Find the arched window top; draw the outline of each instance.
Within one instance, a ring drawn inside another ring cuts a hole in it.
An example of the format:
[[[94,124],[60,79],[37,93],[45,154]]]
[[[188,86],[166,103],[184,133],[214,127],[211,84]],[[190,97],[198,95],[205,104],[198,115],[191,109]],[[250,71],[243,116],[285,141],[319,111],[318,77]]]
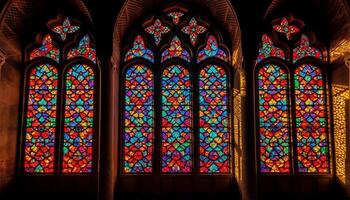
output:
[[[87,35],[86,35],[82,37],[77,47],[70,50],[67,55],[68,60],[72,59],[76,57],[82,57],[87,59],[91,61],[95,64],[96,64],[96,51],[95,49],[91,47],[90,41],[90,37]]]
[[[46,57],[51,59],[59,63],[60,57],[60,51],[54,44],[52,40],[52,37],[48,34],[42,39],[41,46],[31,51],[29,60],[34,60],[35,58]]]
[[[310,46],[310,41],[307,35],[303,34],[302,33],[301,39],[297,46],[293,50],[293,63],[295,63],[299,60],[306,57],[313,57],[322,60],[322,54],[320,49],[313,47]]]
[[[319,60],[323,61],[323,47],[317,43],[317,47],[311,45],[313,42],[314,37],[310,37],[305,34],[302,30],[305,25],[301,20],[297,19],[292,16],[288,17],[284,17],[273,21],[272,26],[273,30],[279,34],[283,34],[286,38],[282,37],[278,37],[278,44],[279,44],[287,48],[280,48],[275,46],[271,36],[264,34],[262,37],[262,41],[257,60],[257,64],[266,59],[276,57],[286,61],[291,61],[293,64],[304,58],[309,57]],[[291,56],[289,53],[289,49],[293,49]],[[274,35],[276,33],[271,33]],[[313,34],[310,35],[313,36]]]
[[[65,41],[67,37],[68,34],[73,33],[74,33],[80,29],[80,27],[78,26],[71,25],[70,18],[68,17],[66,17],[62,24],[63,25],[57,25],[52,27],[51,30],[56,33],[59,34],[63,42],[64,41]]]
[[[262,37],[262,44],[260,50],[259,48],[259,53],[257,61],[258,63],[270,57],[275,57],[283,59],[281,60],[286,60],[286,56],[284,51],[282,49],[275,46],[274,45],[271,37],[270,37],[266,34],[265,33]]]
[[[216,39],[213,35],[210,35],[207,40],[206,43],[205,47],[199,51],[197,61],[198,63],[212,57],[215,57],[222,60],[226,62],[228,62],[228,56],[223,49],[220,48]]]
[[[184,60],[188,62],[190,62],[191,58],[189,52],[184,48],[183,48],[180,40],[176,35],[172,40],[169,48],[163,51],[161,58],[161,62],[174,58],[179,58]]]
[[[136,35],[134,42],[133,41],[133,46],[125,55],[124,62],[137,58],[143,58],[153,63],[154,63],[154,55],[152,51],[150,49],[146,48],[144,40],[142,37],[143,36],[138,35],[137,37]]]

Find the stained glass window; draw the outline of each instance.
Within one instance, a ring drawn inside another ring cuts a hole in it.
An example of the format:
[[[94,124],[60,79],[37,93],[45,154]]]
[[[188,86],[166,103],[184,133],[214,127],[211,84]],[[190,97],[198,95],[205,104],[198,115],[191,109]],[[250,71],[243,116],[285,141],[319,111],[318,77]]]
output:
[[[300,45],[293,49],[293,63],[294,63],[303,58],[308,56],[313,57],[320,59],[322,59],[322,54],[320,50],[316,48],[310,46],[309,38],[305,35],[303,34],[301,37]]]
[[[36,58],[45,57],[52,59],[58,63],[59,61],[60,55],[60,51],[53,43],[52,39],[50,35],[46,35],[43,39],[42,41],[42,45],[39,47],[33,50],[30,54],[30,60],[32,60]]]
[[[260,157],[260,172],[283,173],[290,172],[290,143],[289,120],[288,81],[288,76],[286,71],[278,65],[268,64],[260,69],[258,75],[258,90],[259,98],[258,96],[259,106],[259,125]]]
[[[182,45],[180,40],[176,35],[172,40],[170,44],[170,47],[163,52],[161,56],[161,62],[163,62],[169,59],[174,58],[180,58],[187,61],[188,62],[190,62],[190,55],[188,51],[182,47]]]
[[[330,156],[327,112],[328,108],[326,104],[327,95],[326,88],[326,83],[322,72],[322,68],[313,63],[320,63],[323,57],[321,49],[310,46],[310,40],[302,31],[304,23],[292,17],[290,19],[282,18],[279,23],[272,27],[278,32],[284,33],[289,41],[289,49],[294,48],[291,55],[285,55],[283,51],[279,49],[273,51],[274,47],[271,39],[267,35],[263,35],[263,46],[259,50],[259,55],[257,60],[258,74],[258,130],[260,150],[260,172],[265,173],[308,173],[321,174],[330,172]],[[283,58],[284,61],[278,61],[279,65],[273,64],[276,57]],[[293,45],[293,40],[291,40],[294,35],[301,40]],[[258,63],[264,60],[267,64],[262,65]],[[306,57],[310,59],[302,59]],[[290,24],[292,21],[294,25]]]
[[[153,91],[154,87],[153,78],[153,74],[150,69],[142,65],[136,65],[131,67],[126,71],[125,78],[125,105],[124,118],[125,122],[124,143],[124,162],[123,164],[124,172],[129,173],[149,173],[153,171],[152,166],[153,151],[154,113],[153,104],[154,106]]]
[[[198,63],[211,57],[215,57],[220,59],[226,62],[228,62],[228,57],[224,50],[223,50],[220,48],[219,47],[216,39],[214,36],[210,35],[207,40],[205,48],[199,51],[197,61]]]
[[[200,103],[199,115],[200,119],[200,126],[199,130],[200,136],[200,173],[228,173],[230,169],[230,140],[228,104],[229,99],[228,96],[228,78],[224,69],[216,65],[209,65],[200,71],[199,83]]]
[[[57,174],[66,173],[89,173],[93,172],[93,154],[95,144],[94,137],[96,131],[95,112],[95,105],[96,93],[94,65],[96,62],[96,52],[91,43],[88,34],[81,38],[78,47],[71,49],[71,42],[66,38],[69,33],[74,39],[80,27],[75,25],[71,25],[71,21],[69,17],[63,19],[60,17],[48,23],[48,34],[42,39],[41,46],[30,51],[28,60],[30,65],[26,90],[28,94],[26,98],[25,121],[24,131],[23,170],[26,173],[53,173]],[[92,60],[91,66],[84,64],[74,64],[67,69],[61,63],[66,64],[68,59],[77,61]],[[47,58],[54,60],[57,64],[56,67],[46,63]],[[51,37],[51,34],[58,34],[60,38],[58,43],[53,42],[56,37]],[[59,74],[63,74],[62,81],[65,83],[60,83]],[[65,52],[68,51],[67,55],[61,55],[61,52]],[[59,110],[63,110],[61,114],[57,114]],[[66,86],[63,88],[59,87],[62,85]],[[64,99],[59,102],[58,99]],[[55,160],[57,157],[59,161]]]
[[[128,47],[122,60],[124,65],[122,71],[123,92],[120,98],[124,100],[121,104],[122,116],[122,131],[121,135],[122,145],[121,172],[127,175],[153,174],[182,174],[186,175],[201,174],[231,174],[231,140],[229,94],[230,55],[222,40],[221,35],[213,30],[209,30],[209,23],[183,9],[172,6],[147,19],[131,38],[134,42],[132,47]],[[187,42],[192,44],[186,46]]]
[[[296,116],[297,151],[298,157],[298,168],[299,172],[316,173],[329,173],[329,152],[328,145],[327,126],[325,96],[325,85],[321,71],[317,66],[310,64],[303,64],[295,70],[294,78],[295,90]]]
[[[191,85],[189,71],[180,65],[172,65],[163,71],[162,78],[162,132],[161,136],[162,140],[161,150],[162,154],[162,172],[169,173],[189,173],[192,169],[192,159],[191,140],[192,126],[191,119],[192,121],[191,104]]]
[[[143,39],[139,34],[135,39],[133,45],[133,46],[126,54],[124,60],[126,62],[133,59],[138,58],[143,58],[153,63],[154,61],[154,57],[153,52],[145,47],[145,43]]]
[[[28,93],[25,130],[24,159],[24,171],[27,173],[53,173],[54,171],[55,138],[56,130],[57,104],[58,74],[57,70],[54,66],[47,64],[42,64],[36,66],[30,70],[28,85]]]
[[[81,39],[77,48],[74,48],[69,51],[67,56],[69,61],[71,59],[72,59],[76,57],[82,57],[92,61],[92,62],[96,64],[96,50],[93,48],[89,46],[91,46],[90,41],[88,34]]]
[[[275,46],[274,45],[272,39],[266,34],[265,33],[262,37],[262,45],[259,51],[257,62],[261,62],[261,61],[270,57],[277,57],[282,59],[285,60],[285,54],[283,50]]]
[[[87,65],[83,64],[77,64],[70,68],[65,76],[66,80],[65,109],[64,115],[65,117],[64,121],[63,162],[62,168],[63,173],[85,173],[92,172],[93,135],[94,131],[94,99],[95,77],[93,69]]]

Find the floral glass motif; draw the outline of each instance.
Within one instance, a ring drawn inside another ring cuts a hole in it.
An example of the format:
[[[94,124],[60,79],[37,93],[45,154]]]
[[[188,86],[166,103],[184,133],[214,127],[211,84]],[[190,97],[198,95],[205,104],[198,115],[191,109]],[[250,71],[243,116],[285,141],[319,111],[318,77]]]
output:
[[[56,68],[48,64],[41,64],[31,69],[28,84],[28,93],[26,117],[24,153],[24,171],[27,173],[53,173],[54,171],[55,135],[56,131],[57,101],[58,72]]]
[[[172,40],[168,49],[164,50],[161,56],[161,62],[163,62],[169,59],[174,58],[180,58],[187,61],[188,62],[190,62],[191,58],[189,52],[185,49],[182,46],[180,39],[176,36],[172,39]]]
[[[319,59],[322,59],[322,54],[320,50],[316,48],[310,46],[309,38],[305,35],[303,34],[301,37],[300,45],[293,49],[293,63],[295,63],[299,60],[305,57],[311,56]]]
[[[191,142],[192,138],[191,135],[192,131],[191,94],[191,84],[189,71],[183,67],[178,65],[172,65],[163,71],[162,78],[162,122],[161,145],[161,154],[162,160],[161,165],[163,173],[190,173],[192,170],[192,157]]]
[[[198,63],[211,57],[215,57],[220,59],[226,62],[228,62],[228,57],[224,50],[220,49],[217,42],[216,38],[214,36],[210,35],[207,40],[205,48],[199,51],[197,61]]]
[[[283,50],[275,46],[274,45],[272,39],[266,34],[265,33],[262,37],[262,45],[260,49],[259,50],[259,54],[257,60],[257,62],[261,62],[261,61],[270,57],[277,57],[282,59],[285,60],[285,54]]]
[[[282,18],[280,24],[274,25],[273,28],[275,30],[278,32],[283,33],[285,34],[288,40],[290,40],[291,39],[293,34],[300,32],[300,30],[297,26],[291,25],[289,23],[287,19],[288,18]]]
[[[139,34],[135,39],[133,45],[133,46],[126,54],[124,60],[126,62],[135,58],[143,58],[153,63],[154,61],[154,57],[153,52],[145,47],[145,43],[143,39]]]
[[[199,108],[200,126],[199,130],[200,136],[200,173],[229,173],[230,169],[230,135],[229,124],[228,101],[228,78],[224,69],[216,65],[209,65],[200,71],[199,80],[199,89],[200,97],[199,95],[200,110]]]
[[[174,24],[177,25],[179,23],[180,19],[184,14],[181,12],[171,12],[167,15],[170,17],[172,17],[173,21]]]
[[[127,69],[125,76],[125,91],[124,130],[124,157],[123,168],[125,173],[150,173],[153,171],[152,166],[153,151],[154,117],[154,111],[153,104],[154,106],[153,92],[154,86],[153,79],[153,75],[150,69],[142,65],[135,65]]]
[[[327,132],[326,104],[325,93],[325,83],[320,69],[314,65],[310,64],[303,64],[295,70],[294,78],[295,92],[296,116],[297,153],[298,157],[298,170],[302,173],[329,173],[329,152]]]
[[[82,57],[87,59],[91,61],[95,64],[96,64],[96,51],[95,49],[91,47],[89,35],[85,35],[80,41],[78,47],[76,48],[71,49],[68,53],[67,58],[68,56],[68,60],[72,59],[76,57]]]
[[[73,33],[79,30],[80,27],[79,26],[75,26],[71,25],[69,18],[67,16],[63,22],[63,24],[62,25],[54,26],[51,30],[56,33],[60,35],[61,39],[64,41],[69,33]]]
[[[189,35],[190,36],[190,40],[193,46],[196,44],[198,35],[203,34],[207,29],[206,27],[199,25],[195,18],[192,18],[189,23],[189,25],[182,28],[182,32]]]
[[[258,73],[259,113],[259,122],[260,160],[260,171],[263,173],[289,173],[291,165],[290,162],[290,149],[289,116],[288,85],[288,76],[285,70],[276,65],[268,64],[261,68]]]
[[[66,90],[65,98],[64,125],[63,150],[62,173],[88,173],[92,172],[94,125],[94,99],[95,95],[94,91],[95,85],[95,77],[93,69],[87,65],[83,64],[77,64],[69,68],[65,76],[66,84],[65,88]]]
[[[52,39],[50,35],[47,35],[43,38],[41,46],[31,51],[30,56],[30,60],[32,60],[36,58],[45,57],[52,59],[58,63],[59,63],[60,57],[60,50],[53,45]]]
[[[160,20],[158,19],[156,19],[154,24],[146,28],[145,29],[146,32],[153,35],[155,40],[155,44],[158,45],[160,42],[163,34],[170,32],[170,28],[166,26],[163,26]]]

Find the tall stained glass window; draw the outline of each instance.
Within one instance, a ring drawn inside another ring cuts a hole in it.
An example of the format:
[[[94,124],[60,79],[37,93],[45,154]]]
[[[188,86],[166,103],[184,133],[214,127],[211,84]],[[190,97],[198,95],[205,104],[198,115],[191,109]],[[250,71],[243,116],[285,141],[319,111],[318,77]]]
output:
[[[162,148],[162,172],[184,172],[186,173],[191,172],[192,165],[191,144],[192,123],[191,91],[191,87],[190,76],[188,70],[181,66],[177,65],[173,65],[164,70],[162,77]]]
[[[125,127],[124,140],[124,172],[131,173],[143,173],[141,172],[149,173],[153,171],[153,165],[152,161],[153,155],[153,145],[154,123],[154,111],[153,107],[154,103],[153,95],[154,91],[153,74],[150,69],[143,65],[135,65],[128,68],[125,75],[125,95],[124,102],[125,100],[124,123]]]
[[[23,161],[23,173],[89,173],[93,172],[94,148],[94,141],[96,129],[95,115],[96,83],[96,75],[93,69],[96,62],[96,52],[90,42],[90,37],[87,35],[81,38],[77,45],[79,48],[71,48],[66,55],[62,55],[63,49],[67,49],[77,33],[80,29],[79,22],[67,18],[58,17],[48,23],[49,29],[46,35],[42,36],[37,47],[30,49],[27,60],[30,64],[28,71],[26,84],[27,96],[25,99],[26,111],[24,115],[23,138],[24,142]],[[66,58],[76,63],[90,63],[88,64],[75,64],[65,69],[66,60],[62,58]],[[57,112],[62,109],[64,113]],[[60,87],[64,84],[65,88]],[[65,100],[60,101],[61,97]],[[56,63],[54,65],[47,63]],[[60,162],[56,161],[57,157]]]
[[[230,141],[229,122],[230,120],[229,115],[228,81],[228,77],[226,71],[218,65],[209,65],[201,70],[199,76],[200,109],[199,113],[200,121],[199,135],[200,141],[200,173],[229,173],[230,167]]]
[[[27,110],[25,126],[24,159],[24,171],[27,173],[54,173],[55,142],[57,121],[56,119],[57,115],[58,70],[54,66],[47,64],[42,64],[34,67],[30,70],[29,76],[27,104]]]
[[[276,20],[273,27],[279,34],[283,33],[286,37],[281,37],[279,44],[289,44],[293,43],[296,45],[289,47],[293,50],[291,56],[281,47],[274,46],[271,50],[272,41],[270,37],[269,41],[270,45],[266,45],[267,34],[263,35],[263,42],[257,61],[258,73],[257,77],[258,91],[258,137],[260,152],[260,173],[306,173],[321,174],[330,172],[330,165],[329,132],[327,115],[328,109],[326,102],[327,98],[326,84],[323,71],[324,57],[322,47],[316,45],[312,45],[314,41],[309,38],[302,30],[304,23],[297,19],[292,17]],[[264,53],[273,51],[278,53]],[[296,152],[292,155],[291,156],[291,152]]]
[[[260,167],[261,172],[286,173],[290,172],[290,133],[289,110],[288,79],[287,71],[277,65],[269,64],[264,66],[259,70],[258,77],[258,102],[259,110],[258,114],[259,118],[258,122],[259,126],[260,158]]]
[[[231,174],[231,152],[230,105],[230,86],[229,69],[230,53],[222,43],[220,34],[210,29],[209,22],[203,20],[198,16],[194,16],[183,9],[175,6],[162,11],[160,15],[153,16],[142,24],[143,31],[139,31],[131,37],[123,55],[123,66],[122,79],[124,83],[121,108],[123,115],[122,125],[123,131],[121,135],[123,155],[121,159],[123,174],[162,174],[207,174],[211,173],[220,174]],[[194,56],[192,52],[199,52]]]
[[[65,111],[63,143],[63,173],[88,173],[92,171],[93,136],[94,130],[94,97],[95,77],[92,68],[84,64],[77,64],[70,67],[65,76],[66,82],[65,93]]]

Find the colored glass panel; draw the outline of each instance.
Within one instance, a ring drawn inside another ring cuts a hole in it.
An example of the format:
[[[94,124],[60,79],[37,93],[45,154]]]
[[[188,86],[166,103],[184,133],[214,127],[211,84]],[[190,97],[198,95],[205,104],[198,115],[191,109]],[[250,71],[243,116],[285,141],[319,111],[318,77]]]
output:
[[[131,67],[126,71],[125,78],[125,99],[124,122],[125,126],[124,133],[124,173],[148,173],[152,172],[153,145],[154,119],[154,111],[153,104],[154,106],[153,92],[154,86],[153,79],[153,75],[150,69],[142,65],[136,65]]]
[[[170,17],[172,17],[173,21],[173,22],[176,26],[178,24],[180,19],[184,14],[181,12],[172,12],[167,15]]]
[[[61,25],[56,26],[51,29],[54,32],[60,35],[61,39],[64,41],[69,33],[73,33],[79,30],[80,27],[79,26],[75,26],[71,25],[69,18],[67,16],[63,22],[63,24]]]
[[[192,160],[191,139],[192,127],[191,122],[192,118],[191,109],[191,85],[189,71],[178,65],[173,65],[164,70],[162,77],[162,133],[161,137],[162,141],[161,147],[162,165],[162,172],[167,173],[189,173],[192,169]]]
[[[93,48],[91,48],[90,39],[88,35],[85,35],[80,41],[78,47],[76,48],[71,49],[68,53],[67,58],[68,56],[68,60],[72,59],[76,57],[82,57],[92,61],[92,62],[96,64],[96,50]]]
[[[258,73],[259,111],[259,125],[260,171],[263,173],[290,173],[290,136],[289,117],[288,84],[288,77],[286,71],[277,65],[269,64],[261,68]]]
[[[155,44],[158,45],[160,42],[162,38],[162,35],[167,33],[170,32],[170,28],[166,26],[163,26],[160,20],[158,19],[156,19],[153,25],[150,26],[146,28],[145,29],[146,32],[153,35],[155,40]]]
[[[303,64],[295,70],[294,78],[295,90],[296,116],[296,133],[297,141],[298,169],[300,173],[329,173],[329,154],[327,134],[326,104],[325,103],[325,84],[322,75],[321,70],[317,67],[311,64]]]
[[[30,60],[32,60],[36,58],[45,57],[55,60],[58,63],[60,59],[60,53],[59,49],[55,47],[52,41],[52,39],[50,35],[47,35],[43,38],[41,46],[31,51],[30,56]]]
[[[94,115],[95,77],[93,69],[87,65],[83,64],[77,64],[69,68],[65,76],[66,82],[65,107],[64,116],[65,114],[64,123],[63,150],[62,173],[88,173],[92,172],[93,156],[93,146],[94,124]]]
[[[190,62],[190,55],[188,51],[183,48],[180,40],[176,35],[172,40],[169,48],[163,51],[162,55],[161,56],[161,62],[163,62],[169,59],[174,58],[180,58],[187,61],[188,62]]]
[[[319,59],[322,59],[322,54],[320,50],[316,48],[310,46],[310,42],[308,37],[307,36],[303,34],[301,37],[300,45],[293,49],[293,63],[295,63],[299,60],[305,57],[311,56]]]
[[[274,45],[272,39],[266,34],[265,33],[262,37],[262,45],[260,49],[259,50],[259,54],[257,60],[257,62],[261,62],[261,61],[270,57],[277,57],[282,59],[285,60],[285,54],[283,50],[275,46]]]
[[[198,59],[197,61],[198,63],[209,58],[214,57],[218,58],[226,62],[228,62],[228,58],[227,54],[223,50],[219,48],[216,38],[214,36],[210,35],[207,40],[205,48],[199,51],[198,55]]]
[[[279,23],[281,24],[274,25],[273,28],[275,30],[278,32],[283,33],[285,34],[288,40],[290,40],[291,39],[293,34],[300,32],[300,30],[297,26],[291,25],[289,23],[287,19],[286,18],[282,18],[281,22]]]
[[[139,34],[135,39],[133,45],[133,46],[126,54],[124,60],[125,62],[131,60],[135,58],[143,58],[153,63],[154,61],[154,57],[153,52],[145,47],[145,43],[143,39]]]
[[[190,40],[193,46],[196,44],[198,35],[203,34],[207,29],[206,27],[199,25],[195,18],[192,18],[189,23],[189,25],[182,28],[182,32],[189,35],[190,36]]]
[[[200,71],[199,81],[200,103],[200,109],[199,113],[200,121],[200,126],[199,130],[200,136],[200,173],[229,173],[230,169],[230,130],[229,123],[228,100],[228,85],[227,74],[220,66],[214,65],[209,65]]]
[[[58,76],[57,69],[53,66],[46,64],[42,64],[31,69],[29,79],[26,119],[24,153],[24,171],[27,173],[54,173],[54,163],[56,123],[57,109],[57,91],[58,81],[57,83]]]

